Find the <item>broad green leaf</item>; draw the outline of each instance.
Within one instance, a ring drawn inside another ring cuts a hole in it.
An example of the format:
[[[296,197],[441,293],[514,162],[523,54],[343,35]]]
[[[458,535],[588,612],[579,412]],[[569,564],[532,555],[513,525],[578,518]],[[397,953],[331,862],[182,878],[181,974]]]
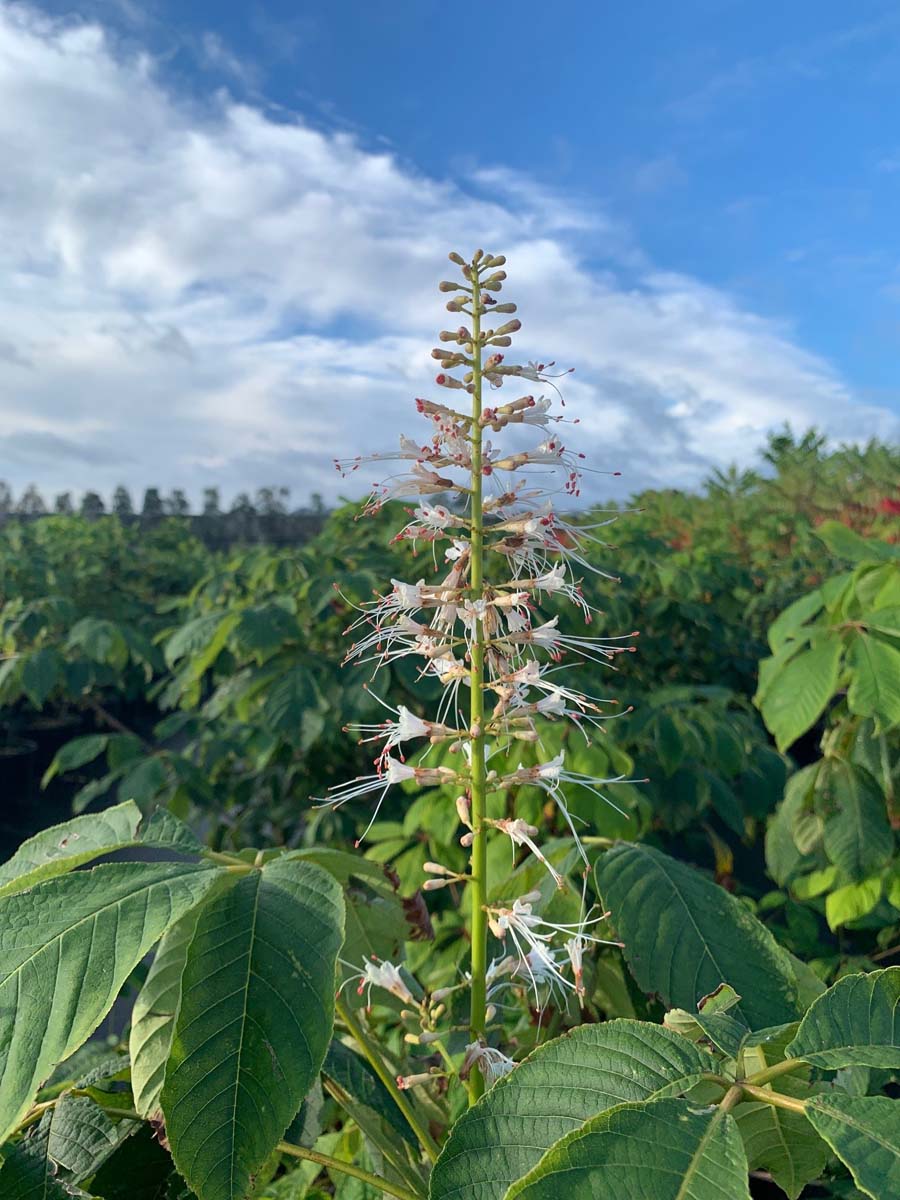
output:
[[[887,729],[900,724],[900,651],[886,642],[859,632],[851,643],[848,654],[848,662],[852,671],[847,697],[848,706],[853,713],[876,718],[881,729]]]
[[[746,1025],[730,1016],[729,1012],[739,1004],[740,998],[730,986],[723,985],[701,1001],[695,1014],[679,1008],[672,1009],[664,1017],[665,1026],[694,1041],[706,1039],[730,1057],[736,1059],[750,1032]]]
[[[536,1050],[507,1076],[501,1079],[456,1123],[432,1173],[431,1200],[501,1200],[508,1187],[536,1165],[544,1152],[563,1136],[577,1129],[587,1118],[622,1102],[647,1099],[664,1089],[683,1081],[686,1087],[715,1060],[688,1040],[657,1026],[625,1019],[598,1025],[582,1026]]]
[[[884,1097],[854,1097],[835,1093],[815,1098],[807,1106],[806,1111],[809,1121],[849,1168],[858,1187],[874,1200],[895,1200],[900,1194],[900,1102]]]
[[[222,872],[214,867],[179,863],[107,864],[41,882],[26,892],[0,897],[0,1143],[23,1119],[41,1082],[91,1034],[108,1011],[128,975],[169,926],[198,901]]]
[[[869,630],[886,634],[891,637],[900,638],[900,606],[880,606],[873,611],[865,613],[860,619],[861,623],[865,624]],[[896,572],[892,583],[898,586],[894,589],[900,592],[900,576]]]
[[[670,776],[677,768],[684,757],[685,749],[678,727],[673,719],[666,713],[660,713],[656,719],[655,738],[655,746],[657,755],[666,775]]]
[[[795,823],[811,802],[820,764],[815,764],[804,768],[789,778],[784,791],[784,798],[769,822],[765,842],[766,865],[771,876],[778,885],[783,887],[799,872],[803,870],[806,856],[797,845],[794,834]]]
[[[91,734],[68,741],[56,754],[41,780],[41,787],[45,789],[56,775],[76,769],[95,759],[106,750],[110,737],[105,734]]]
[[[41,708],[61,677],[62,660],[58,652],[53,647],[45,646],[31,652],[22,662],[21,685],[27,696],[36,707]]]
[[[401,1136],[415,1143],[415,1139],[405,1118],[391,1095],[367,1062],[338,1040],[333,1040],[329,1046],[322,1067],[322,1073],[336,1084],[356,1102],[373,1110],[387,1121]]]
[[[685,1100],[661,1099],[619,1106],[599,1115],[552,1147],[527,1176],[513,1185],[507,1193],[508,1200],[597,1200],[601,1197],[632,1197],[651,1200],[750,1200],[747,1160],[734,1118],[716,1107],[700,1108]]]
[[[0,866],[0,897],[10,892],[23,890],[42,880],[65,873],[86,862],[132,843],[141,818],[140,809],[129,801],[99,813],[77,817],[42,831],[22,844],[10,860]]]
[[[834,930],[847,923],[865,916],[874,909],[882,895],[883,881],[880,874],[860,882],[846,885],[829,893],[826,898],[826,917],[829,927]]]
[[[796,982],[790,959],[768,931],[741,902],[693,869],[646,845],[620,844],[601,857],[596,868],[597,883],[605,904],[611,910],[613,924],[624,943],[626,960],[643,992],[659,994],[667,1006],[695,1010],[700,1000],[726,982],[741,998],[730,1014],[752,1029],[787,1022],[798,1016]]]
[[[846,873],[852,881],[858,882],[875,873],[891,859],[894,848],[894,836],[887,816],[885,796],[875,780],[864,768],[840,761],[829,765],[820,778],[818,802],[834,810],[826,817],[823,829],[823,844],[829,859]]]
[[[819,1178],[831,1157],[828,1147],[804,1114],[760,1102],[739,1104],[733,1113],[743,1140],[750,1170],[764,1169],[770,1172],[776,1184],[793,1200],[798,1197],[808,1183]],[[777,1091],[795,1098],[806,1099],[810,1096],[809,1084],[787,1077],[779,1081]]]
[[[819,1067],[833,1069],[858,1065],[900,1069],[900,967],[892,967],[867,974],[846,975],[815,1001],[803,1018],[796,1037],[787,1048],[787,1054]]]
[[[167,666],[171,668],[182,658],[195,656],[206,650],[215,642],[217,633],[224,624],[221,611],[201,615],[191,620],[174,632],[165,645],[164,655]],[[235,622],[236,616],[225,628],[225,635],[219,647],[220,651]]]
[[[876,538],[864,538],[839,521],[827,520],[816,529],[816,533],[835,555],[855,564],[869,562],[894,560],[900,557],[900,548]]]
[[[110,620],[87,617],[77,622],[70,630],[67,641],[68,648],[82,650],[85,656],[95,662],[110,666],[116,670],[121,670],[126,666],[128,659],[128,647],[127,642],[118,626]]]
[[[66,1178],[76,1183],[89,1179],[115,1151],[125,1139],[140,1128],[140,1123],[132,1120],[113,1121],[100,1106],[86,1097],[65,1097],[47,1114],[48,1132],[47,1150],[48,1156]]]
[[[824,635],[809,649],[791,659],[770,683],[759,704],[765,724],[774,735],[778,749],[784,751],[812,726],[821,715],[835,691],[838,680],[843,644],[838,636]]]
[[[803,625],[820,611],[824,605],[824,595],[817,589],[799,598],[785,609],[769,627],[767,635],[770,648],[775,655],[790,641],[794,640]]]
[[[57,1168],[48,1155],[49,1122],[45,1119],[17,1144],[3,1148],[5,1156],[0,1161],[0,1200],[76,1200],[81,1197],[88,1197],[86,1193],[58,1176]]]
[[[182,979],[182,999],[162,1095],[162,1106],[175,1164],[201,1200],[237,1200],[248,1192],[252,1178],[265,1162],[300,1107],[321,1066],[332,1032],[336,960],[343,933],[343,906],[340,888],[332,877],[312,863],[279,858],[240,878],[233,887],[212,898],[201,910]]]
[[[139,840],[142,845],[169,850],[182,854],[197,855],[201,854],[205,848],[186,824],[166,808],[157,808],[142,825],[139,831]]]
[[[188,948],[195,932],[199,910],[195,908],[169,929],[159,944],[153,962],[134,1004],[129,1039],[129,1050],[131,1062],[131,1079],[135,1110],[145,1118],[161,1116],[160,1100],[167,1063],[173,1042],[176,1020],[181,1000],[182,977],[187,957]]]

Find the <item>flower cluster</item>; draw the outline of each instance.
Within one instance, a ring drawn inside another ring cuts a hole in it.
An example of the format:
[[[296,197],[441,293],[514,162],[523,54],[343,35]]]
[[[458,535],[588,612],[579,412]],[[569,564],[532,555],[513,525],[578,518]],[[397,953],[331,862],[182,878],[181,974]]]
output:
[[[594,611],[581,590],[584,573],[606,574],[590,560],[603,544],[599,531],[608,521],[584,525],[556,510],[580,495],[585,456],[567,446],[562,428],[576,423],[551,410],[559,392],[552,364],[507,362],[506,351],[520,327],[515,304],[497,300],[506,278],[504,256],[476,252],[470,263],[451,253],[463,279],[439,284],[461,325],[441,332],[433,356],[441,366],[434,382],[450,394],[446,404],[419,398],[415,405],[428,430],[416,438],[402,436],[397,450],[336,463],[343,474],[367,464],[394,460],[398,472],[371,492],[363,511],[371,515],[396,498],[414,501],[395,539],[428,544],[438,580],[392,581],[390,589],[356,609],[346,661],[371,665],[373,680],[385,665],[411,657],[422,677],[431,676],[441,684],[442,698],[430,720],[390,704],[367,685],[387,714],[383,722],[350,727],[362,742],[378,746],[373,773],[334,787],[318,803],[336,806],[368,795],[375,798],[370,827],[390,787],[411,780],[425,787],[448,785],[457,791],[463,844],[473,851],[468,875],[428,862],[426,891],[462,882],[473,888],[472,968],[461,986],[471,986],[471,1041],[461,1070],[491,1081],[512,1061],[485,1040],[492,995],[511,986],[530,990],[539,1008],[545,995],[563,989],[582,996],[582,954],[602,916],[592,916],[583,899],[578,923],[550,923],[536,911],[541,893],[523,895],[498,908],[487,906],[485,843],[488,835],[508,838],[514,855],[524,850],[543,864],[558,889],[568,887],[566,879],[541,850],[539,829],[520,818],[488,819],[484,805],[487,792],[532,787],[543,790],[556,807],[587,868],[588,859],[566,802],[565,785],[581,788],[608,802],[603,789],[620,778],[595,778],[567,768],[564,752],[504,773],[489,769],[493,752],[524,742],[540,746],[541,721],[569,721],[584,736],[621,712],[616,698],[595,696],[562,683],[559,672],[570,658],[615,669],[620,656],[633,650],[634,632],[618,638],[566,633],[542,608],[551,597],[571,602],[590,626]],[[458,767],[428,766],[426,755],[407,765],[403,750],[446,743],[459,752]],[[397,994],[396,967],[366,964],[361,977],[364,987],[383,987]],[[483,395],[525,383],[528,391],[504,403],[486,404]],[[503,947],[503,957],[487,963],[487,928]],[[485,578],[486,562],[502,564],[494,579]],[[500,445],[504,432],[521,444]],[[538,431],[536,444],[526,444],[531,429]]]

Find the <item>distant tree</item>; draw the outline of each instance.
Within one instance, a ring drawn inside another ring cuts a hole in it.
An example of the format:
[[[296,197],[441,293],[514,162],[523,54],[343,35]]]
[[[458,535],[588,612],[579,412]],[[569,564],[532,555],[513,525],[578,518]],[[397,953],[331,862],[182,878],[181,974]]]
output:
[[[182,489],[174,489],[164,501],[164,506],[165,510],[169,515],[178,516],[185,516],[190,514],[190,503],[185,493]]]
[[[104,502],[100,495],[94,491],[89,491],[84,494],[81,502],[80,511],[81,515],[89,519],[95,519],[105,513],[105,507]]]
[[[13,510],[13,494],[8,484],[4,481],[0,481],[0,513],[7,514]]]
[[[162,500],[158,488],[147,488],[144,494],[141,513],[142,517],[155,519],[162,516],[164,511]]]
[[[310,500],[312,512],[319,516],[325,513],[325,507],[322,495],[317,492],[312,493]]]
[[[56,495],[54,502],[54,512],[60,515],[74,515],[74,507],[71,492],[65,491]]]
[[[28,485],[20,497],[15,509],[18,514],[31,516],[44,514],[47,510],[45,502],[34,483]]]
[[[277,488],[265,487],[258,489],[256,496],[256,508],[259,513],[264,516],[284,515],[288,509],[288,502],[290,494],[290,489],[282,486]]]
[[[248,492],[241,492],[235,498],[229,511],[233,514],[252,516],[256,515],[256,510]]]
[[[218,487],[206,487],[203,492],[203,515],[209,517],[217,517],[221,515],[220,498],[220,493]]]
[[[114,491],[112,502],[112,510],[114,514],[120,517],[131,516],[135,513],[131,497],[127,488],[120,484]]]

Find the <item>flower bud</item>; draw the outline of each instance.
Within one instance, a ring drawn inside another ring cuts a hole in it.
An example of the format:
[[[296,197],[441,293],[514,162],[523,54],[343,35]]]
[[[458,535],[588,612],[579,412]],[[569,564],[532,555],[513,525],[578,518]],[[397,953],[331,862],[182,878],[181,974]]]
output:
[[[495,291],[499,292],[502,288],[502,283],[498,280],[489,279],[482,282],[481,287],[482,291]]]
[[[443,342],[453,342],[457,341],[458,331],[443,330],[439,332],[439,339]]]
[[[452,881],[447,879],[428,879],[422,886],[422,891],[435,891],[446,887]]]
[[[505,303],[497,304],[492,310],[493,312],[508,313],[513,313],[517,311],[517,305],[512,302],[503,302]]]
[[[486,282],[503,282],[507,277],[507,273],[501,270],[493,273]]]
[[[454,312],[458,312],[463,310],[463,302],[459,300],[452,300],[447,302],[446,307],[447,311]]]
[[[487,344],[496,345],[507,347],[511,346],[513,340],[507,335],[501,335],[492,337],[487,340]]]
[[[448,374],[441,373],[435,377],[435,381],[438,385],[446,387],[450,389],[462,389],[463,385],[459,380]]]
[[[465,261],[462,256],[455,252],[451,252],[448,257],[453,262],[460,266],[465,266]]]
[[[449,281],[441,281],[438,286],[439,287],[439,291],[444,292],[458,291],[460,289],[461,285],[455,282]]]
[[[432,999],[438,1002],[442,1002],[457,989],[454,987],[444,987],[435,990],[432,994]]]
[[[495,331],[494,332],[494,336],[501,336],[514,333],[521,329],[521,321],[515,317],[512,321],[507,322]]]
[[[482,258],[484,253],[482,249],[477,249],[474,254],[472,260],[473,264],[477,264]]]
[[[474,831],[469,831],[461,836],[459,840],[462,847],[469,848],[474,843]]]

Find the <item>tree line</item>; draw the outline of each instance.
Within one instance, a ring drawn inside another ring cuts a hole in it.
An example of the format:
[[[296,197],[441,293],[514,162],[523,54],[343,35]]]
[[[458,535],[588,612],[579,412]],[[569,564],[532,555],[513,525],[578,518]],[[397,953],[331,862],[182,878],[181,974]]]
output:
[[[187,521],[193,532],[213,548],[238,542],[265,542],[277,545],[303,542],[319,530],[327,512],[322,496],[314,492],[306,504],[294,507],[290,503],[290,489],[286,487],[260,487],[255,493],[239,492],[227,507],[217,487],[204,488],[200,508],[195,508],[184,489],[176,488],[167,493],[156,487],[146,487],[139,503],[135,502],[129,489],[120,484],[107,499],[96,490],[87,490],[78,497],[70,491],[59,492],[49,503],[35,484],[29,484],[17,497],[7,482],[0,480],[0,525],[8,521],[41,519],[50,516],[79,516],[92,520],[112,516],[128,524],[150,525],[164,518],[181,518]]]

